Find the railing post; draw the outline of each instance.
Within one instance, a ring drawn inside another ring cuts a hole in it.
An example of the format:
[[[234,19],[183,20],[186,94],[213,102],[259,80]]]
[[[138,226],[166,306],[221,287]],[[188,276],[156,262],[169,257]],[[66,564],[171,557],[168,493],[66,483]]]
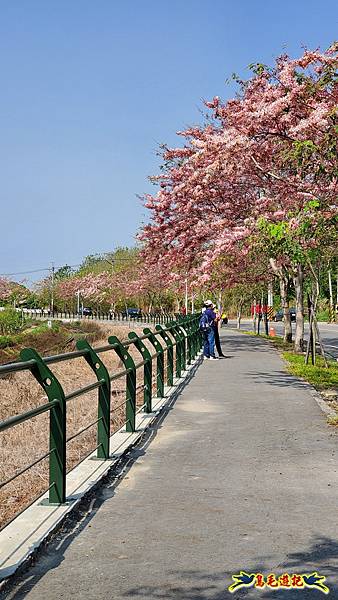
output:
[[[183,371],[186,369],[186,356],[185,337],[185,333],[182,332],[184,331],[182,328],[179,323],[174,323],[174,329],[176,332],[178,336],[179,340],[179,354],[180,366],[180,370]]]
[[[156,329],[161,337],[165,341],[167,348],[167,385],[171,387],[173,384],[173,343],[167,334],[167,333],[161,325],[156,325]]]
[[[199,351],[203,346],[203,341],[204,343],[203,336],[203,335],[199,328],[199,321],[197,321],[197,326],[196,324],[197,330],[198,339]]]
[[[198,351],[197,343],[196,326],[196,319],[194,316],[191,320],[191,329],[192,343],[192,347],[193,358],[194,360],[197,355]]]
[[[29,361],[33,359],[36,363],[29,368],[32,374],[44,390],[49,401],[58,400],[58,404],[50,409],[50,436],[49,447],[50,451],[49,460],[49,504],[64,504],[66,501],[66,406],[65,395],[62,387],[57,378],[43,361],[42,357],[33,349],[27,348],[20,351],[20,356],[23,361]]]
[[[151,354],[149,350],[143,342],[135,332],[129,332],[128,337],[133,341],[136,348],[141,354],[145,362],[144,367],[144,397],[145,413],[152,413],[152,358]]]
[[[135,432],[136,410],[136,372],[134,360],[120,341],[116,336],[110,336],[108,339],[109,344],[114,345],[114,349],[117,354],[124,365],[126,370],[126,431],[131,432]]]
[[[180,325],[181,328],[184,333],[186,341],[186,360],[187,364],[191,364],[192,360],[191,338],[191,332],[190,323],[188,318],[186,318]]]
[[[76,347],[80,350],[84,350],[87,352],[84,356],[85,360],[94,372],[98,381],[102,380],[104,381],[98,389],[98,413],[97,436],[97,441],[98,445],[97,452],[97,458],[104,459],[108,459],[110,452],[109,444],[110,436],[110,416],[111,394],[111,385],[109,373],[106,367],[89,343],[84,339],[77,340]]]
[[[186,370],[187,356],[187,344],[186,342],[188,335],[184,328],[182,323],[178,325],[178,329],[179,329],[181,333],[182,347],[182,368],[184,372]]]
[[[196,320],[194,316],[192,316],[189,321],[190,344],[191,350],[191,360],[192,362],[195,358],[197,354],[196,337]]]
[[[170,330],[170,334],[174,337],[176,344],[176,363],[175,374],[177,378],[180,378],[181,376],[181,337],[180,333],[176,330],[176,324],[177,323],[173,322],[168,325],[168,327]]]
[[[202,334],[199,328],[199,320],[200,318],[198,314],[195,319],[195,330],[196,350],[196,356],[201,349],[202,345]]]
[[[143,333],[148,336],[149,341],[153,346],[158,354],[156,364],[157,362],[157,396],[162,398],[164,395],[164,353],[163,348],[153,332],[148,328],[144,328]]]

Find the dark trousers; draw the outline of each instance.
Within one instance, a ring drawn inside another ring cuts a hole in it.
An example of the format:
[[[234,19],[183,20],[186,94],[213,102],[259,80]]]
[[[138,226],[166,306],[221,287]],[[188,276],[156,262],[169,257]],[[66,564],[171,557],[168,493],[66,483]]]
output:
[[[218,326],[217,325],[213,328],[214,330],[214,332],[215,344],[218,355],[220,356],[223,354],[220,341]]]

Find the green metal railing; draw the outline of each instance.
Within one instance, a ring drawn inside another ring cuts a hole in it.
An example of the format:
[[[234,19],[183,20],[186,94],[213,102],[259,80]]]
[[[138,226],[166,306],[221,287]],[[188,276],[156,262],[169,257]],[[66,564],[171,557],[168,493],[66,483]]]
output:
[[[48,402],[38,407],[21,414],[13,416],[0,423],[0,433],[45,412],[49,412],[49,451],[0,484],[0,489],[43,460],[49,457],[49,504],[62,504],[66,502],[66,473],[67,443],[80,435],[93,426],[97,425],[97,446],[90,452],[97,451],[97,459],[106,460],[110,457],[111,383],[125,376],[125,421],[119,431],[125,427],[127,432],[134,432],[136,425],[136,414],[142,410],[148,413],[152,412],[153,388],[153,367],[156,362],[156,397],[164,397],[164,385],[173,386],[174,375],[179,378],[188,365],[195,359],[201,347],[202,342],[199,330],[199,316],[192,315],[157,325],[155,331],[145,328],[141,336],[134,332],[130,332],[127,340],[121,341],[115,336],[109,337],[107,345],[95,349],[83,338],[77,342],[77,351],[43,358],[34,349],[28,348],[20,352],[21,361],[0,366],[0,377],[20,371],[30,371],[47,396]],[[49,365],[83,357],[95,375],[95,382],[66,394]],[[74,399],[97,388],[98,392],[97,419],[70,437],[67,437],[67,404]],[[114,351],[123,363],[124,369],[116,373],[110,373],[100,357],[104,353]],[[137,410],[136,401],[136,371],[143,367],[143,405]],[[142,360],[136,363],[129,351],[132,346],[138,351]],[[149,345],[156,351],[151,353]]]
[[[38,320],[46,320],[52,318],[58,320],[103,320],[117,322],[125,322],[150,323],[155,324],[160,323],[165,324],[171,319],[176,319],[177,315],[175,314],[151,312],[146,313],[141,311],[136,314],[128,314],[126,310],[121,312],[113,311],[92,310],[89,314],[84,314],[80,308],[79,312],[67,310],[61,311],[53,311],[42,309],[22,309],[22,315],[24,318]]]

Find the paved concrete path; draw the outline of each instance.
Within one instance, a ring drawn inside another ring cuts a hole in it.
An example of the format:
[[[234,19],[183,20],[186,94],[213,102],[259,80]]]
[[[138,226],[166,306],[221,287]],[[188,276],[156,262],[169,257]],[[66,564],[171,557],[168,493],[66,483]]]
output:
[[[231,574],[241,570],[275,574],[319,571],[328,577],[332,599],[338,597],[337,438],[306,386],[284,372],[282,361],[266,342],[227,330],[223,335],[224,361],[204,362],[153,435],[151,443],[134,451],[135,462],[118,485],[112,484],[103,490],[92,511],[77,529],[54,543],[9,596],[13,600],[68,599],[81,600],[135,599],[216,600],[227,598],[279,598],[281,591],[240,590],[232,596],[226,589],[231,581]],[[288,591],[286,598],[322,598],[324,594],[315,590]]]

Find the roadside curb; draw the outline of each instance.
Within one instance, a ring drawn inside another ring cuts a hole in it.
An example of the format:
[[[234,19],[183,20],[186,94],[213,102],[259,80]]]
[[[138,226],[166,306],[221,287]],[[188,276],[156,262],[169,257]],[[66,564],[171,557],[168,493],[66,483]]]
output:
[[[329,406],[328,407],[327,401],[323,398],[322,394],[315,389],[312,385],[307,382],[303,380],[304,384],[308,387],[310,393],[313,397],[322,411],[323,412],[328,416],[326,417],[337,417],[337,413]]]

